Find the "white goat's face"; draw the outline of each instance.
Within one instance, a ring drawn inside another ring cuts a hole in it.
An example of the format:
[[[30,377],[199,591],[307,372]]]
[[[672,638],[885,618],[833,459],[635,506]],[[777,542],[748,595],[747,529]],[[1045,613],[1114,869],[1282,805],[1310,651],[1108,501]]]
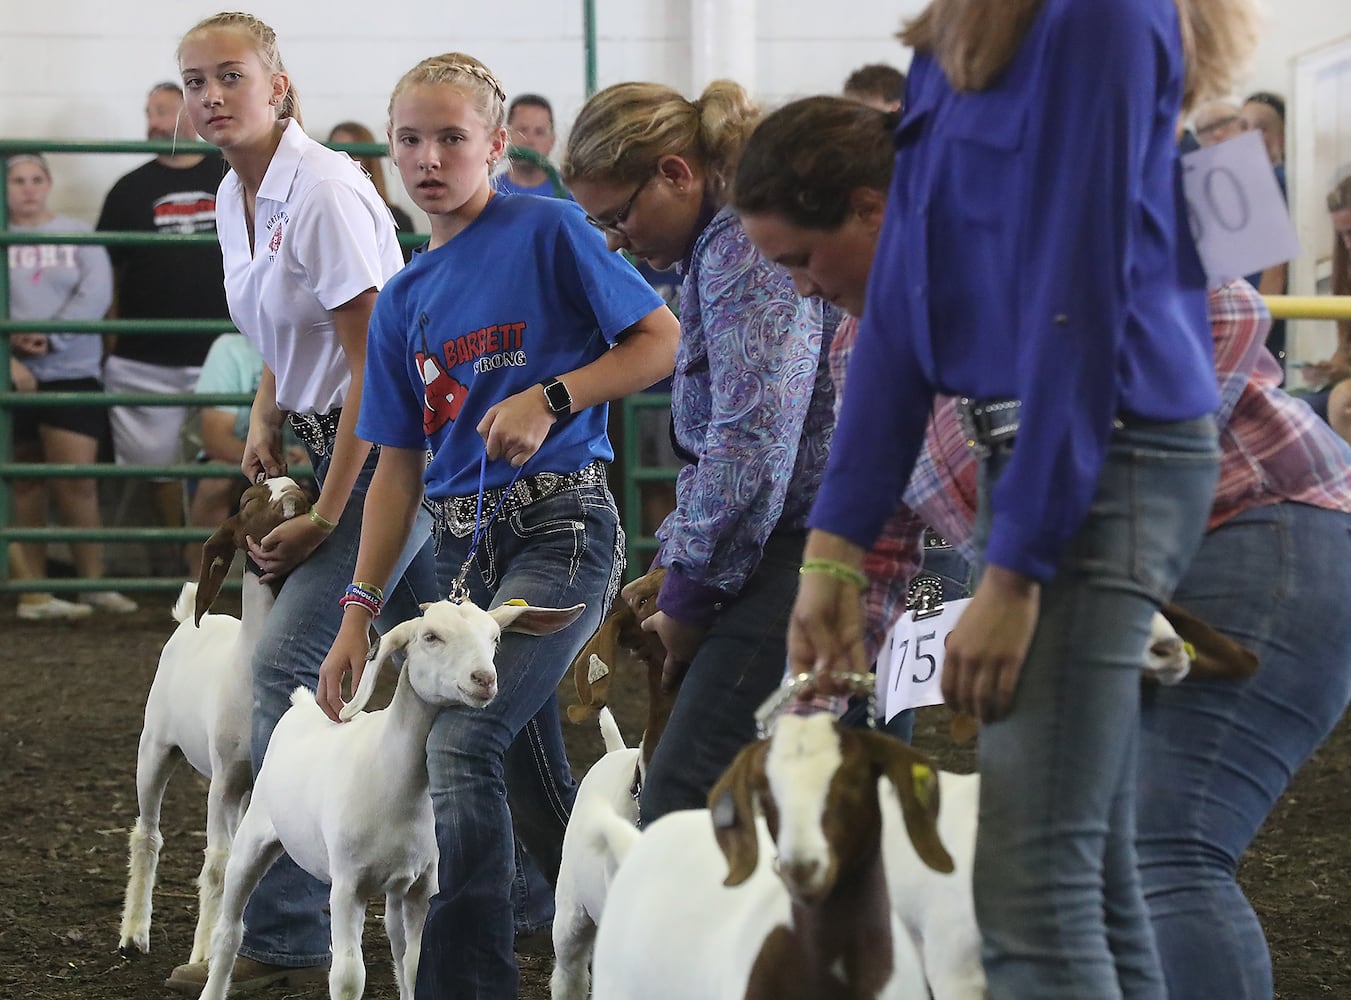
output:
[[[832,789],[844,758],[834,718],[826,712],[804,716],[784,715],[777,722],[765,760],[765,775],[768,793],[760,802],[778,849],[778,874],[792,895],[806,902],[818,901],[831,891],[838,873],[837,851],[827,834],[827,812],[833,798]]]
[[[465,704],[480,708],[486,706],[497,694],[497,676],[493,660],[501,630],[491,615],[470,603],[457,604],[449,601],[440,601],[427,606],[421,619],[417,619],[408,642],[404,648],[410,682],[418,696],[425,702],[435,705]]]

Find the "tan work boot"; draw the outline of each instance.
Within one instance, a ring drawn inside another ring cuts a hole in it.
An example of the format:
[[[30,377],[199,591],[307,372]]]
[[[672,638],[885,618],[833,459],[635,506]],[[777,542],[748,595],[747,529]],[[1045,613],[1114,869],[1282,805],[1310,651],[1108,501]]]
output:
[[[259,962],[243,956],[237,956],[233,967],[230,990],[230,996],[245,996],[275,984],[283,984],[292,987],[327,984],[329,966],[286,967]],[[206,961],[177,966],[165,982],[165,986],[178,993],[192,997],[199,997],[208,979],[208,967]]]

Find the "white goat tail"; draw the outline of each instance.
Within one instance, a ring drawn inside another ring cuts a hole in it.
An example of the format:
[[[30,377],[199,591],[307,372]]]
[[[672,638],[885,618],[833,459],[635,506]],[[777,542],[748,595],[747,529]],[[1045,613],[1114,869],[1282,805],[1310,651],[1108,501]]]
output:
[[[599,714],[599,723],[605,747],[606,754],[620,750],[628,749],[617,723],[608,707],[602,707]]]

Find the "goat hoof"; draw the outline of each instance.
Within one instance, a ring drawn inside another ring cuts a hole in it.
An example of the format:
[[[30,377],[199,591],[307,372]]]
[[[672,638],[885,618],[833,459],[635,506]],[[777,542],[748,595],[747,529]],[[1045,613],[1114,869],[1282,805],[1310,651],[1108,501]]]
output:
[[[118,951],[120,956],[124,959],[132,959],[144,954],[148,953],[148,948],[143,949],[133,943],[127,942],[119,945]]]

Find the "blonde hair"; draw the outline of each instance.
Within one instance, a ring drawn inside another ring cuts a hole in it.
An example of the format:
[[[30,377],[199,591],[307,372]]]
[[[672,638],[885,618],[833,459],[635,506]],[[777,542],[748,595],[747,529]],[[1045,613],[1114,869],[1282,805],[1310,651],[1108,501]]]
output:
[[[275,32],[271,27],[254,15],[241,12],[221,12],[201,20],[184,34],[183,41],[193,35],[212,29],[230,29],[240,31],[250,38],[265,70],[270,74],[284,73],[288,79],[288,88],[278,105],[277,116],[278,120],[290,118],[303,126],[298,94],[281,57]],[[178,49],[181,57],[182,40]]]
[[[661,156],[676,155],[696,160],[707,173],[707,191],[718,206],[726,202],[741,151],[759,119],[759,111],[741,85],[727,79],[711,82],[696,101],[690,101],[669,87],[651,83],[625,83],[612,86],[594,95],[583,107],[571,131],[561,169],[565,185],[580,180],[636,182],[650,175]]]
[[[979,91],[988,88],[1012,60],[1045,0],[935,0],[919,16],[907,23],[897,37],[918,51],[931,53],[941,66],[951,86],[957,91]],[[1255,0],[1174,0],[1178,11],[1186,71],[1182,109],[1186,113],[1202,100],[1230,92],[1257,43],[1260,17]]]
[[[447,85],[455,88],[473,101],[480,116],[489,131],[495,131],[506,126],[506,95],[503,86],[492,72],[480,60],[457,51],[425,58],[402,76],[392,92],[388,108],[390,126],[393,127],[393,108],[398,97],[412,87],[424,84]]]

